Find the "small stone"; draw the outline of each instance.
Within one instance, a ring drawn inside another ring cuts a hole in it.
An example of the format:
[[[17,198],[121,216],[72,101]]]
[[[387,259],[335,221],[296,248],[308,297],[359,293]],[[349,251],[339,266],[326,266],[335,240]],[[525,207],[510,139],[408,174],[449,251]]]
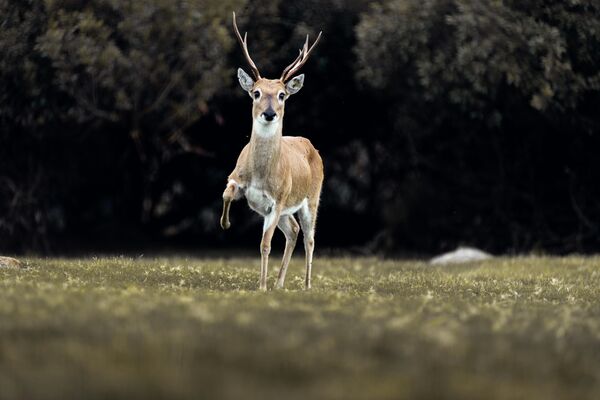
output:
[[[455,250],[451,252],[445,253],[435,257],[430,260],[430,264],[441,265],[463,263],[486,260],[494,257],[490,254],[478,249],[470,247],[460,247]]]
[[[0,257],[0,268],[19,268],[23,265],[22,264],[19,260],[13,258],[7,257]]]

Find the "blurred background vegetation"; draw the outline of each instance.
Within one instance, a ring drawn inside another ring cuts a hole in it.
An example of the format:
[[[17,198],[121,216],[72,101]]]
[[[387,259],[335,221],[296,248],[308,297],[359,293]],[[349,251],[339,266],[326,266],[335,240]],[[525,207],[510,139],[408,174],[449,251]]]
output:
[[[242,0],[0,0],[0,250],[9,252],[65,253],[81,251],[173,248],[199,249],[259,246],[259,219],[238,203],[232,213],[233,229],[226,234],[220,231],[218,219],[225,180],[251,131],[250,101],[235,79],[235,68],[246,65],[231,30],[231,10],[238,12],[240,29],[249,31],[250,50],[263,75],[275,78],[294,57],[305,36],[323,30],[324,38],[304,70],[307,77],[303,91],[288,102],[284,134],[308,136],[324,157],[326,174],[317,238],[320,247],[344,248],[362,252],[431,253],[468,243],[495,252],[547,251],[555,253],[598,251],[600,230],[600,4],[595,0],[394,0],[386,1],[318,0],[254,2]]]

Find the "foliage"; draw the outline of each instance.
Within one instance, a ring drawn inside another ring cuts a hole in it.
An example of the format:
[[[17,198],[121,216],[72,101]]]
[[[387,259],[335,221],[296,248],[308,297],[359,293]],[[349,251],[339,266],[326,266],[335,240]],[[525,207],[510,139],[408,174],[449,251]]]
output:
[[[44,207],[40,198],[40,193],[44,193],[48,186],[44,179],[44,172],[40,162],[43,157],[39,144],[43,141],[50,142],[54,133],[51,127],[56,115],[61,113],[56,103],[59,97],[49,81],[49,72],[39,54],[34,51],[36,38],[44,31],[47,17],[42,3],[35,1],[20,1],[0,0],[1,29],[0,34],[0,238],[3,247],[17,249],[25,247],[44,249],[49,225],[47,213],[41,211]]]
[[[132,2],[109,0],[0,1],[0,248],[12,251],[70,250],[84,244],[136,248],[155,244],[255,246],[258,223],[241,204],[234,207],[234,228],[225,235],[219,230],[220,193],[242,147],[247,143],[251,125],[249,100],[235,81],[235,69],[246,65],[231,31],[231,10],[236,10],[241,31],[247,31],[251,54],[266,77],[277,77],[294,56],[306,35],[324,31],[323,39],[303,70],[307,77],[302,92],[288,101],[284,134],[307,136],[323,154],[326,174],[317,238],[320,246],[357,246],[361,252],[438,252],[464,243],[499,252],[537,249],[560,252],[597,250],[600,226],[597,150],[600,145],[600,118],[596,110],[600,95],[600,9],[594,0],[562,1],[386,0],[365,2],[354,0],[246,2],[242,0],[143,0]]]
[[[386,175],[378,178],[384,215],[394,215],[389,228],[396,239],[425,243],[433,230],[461,230],[462,240],[492,248],[554,247],[563,235],[562,252],[595,241],[599,226],[589,222],[599,215],[600,209],[588,203],[589,185],[583,165],[590,165],[584,147],[597,145],[600,120],[589,112],[598,98],[597,30],[600,23],[600,9],[591,1],[576,2],[541,1],[530,3],[504,1],[484,2],[465,0],[426,1],[398,0],[375,4],[357,26],[357,78],[390,103],[387,115],[394,129],[374,146],[382,149],[381,166]]]
[[[257,293],[258,259],[117,258],[84,259],[28,259],[28,269],[0,269],[0,399],[19,398],[220,398],[271,399],[280,398],[409,399],[422,398],[501,399],[596,398],[598,393],[600,284],[599,258],[507,258],[466,265],[435,267],[416,261],[398,261],[369,258],[320,258],[315,261],[314,290],[303,292],[302,260],[292,260],[286,290]],[[272,270],[269,284],[274,284],[275,274]]]
[[[510,90],[510,95],[523,97],[535,109],[542,110],[553,106],[561,110],[576,104],[589,88],[582,77],[574,72],[566,53],[566,38],[553,26],[538,20],[532,15],[516,11],[500,2],[450,1],[431,1],[424,6],[419,2],[397,1],[376,7],[368,17],[364,18],[358,30],[360,42],[357,52],[363,68],[359,70],[359,77],[378,89],[389,91],[396,96],[407,95],[429,103],[437,101],[470,114],[472,118],[490,118],[490,125],[498,125],[503,115],[494,115],[492,106],[502,101],[503,90]],[[373,63],[376,58],[382,62]]]
[[[133,140],[145,170],[145,180],[152,182],[161,163],[181,150],[204,154],[202,149],[192,147],[183,132],[209,110],[207,103],[227,78],[226,54],[232,42],[230,36],[223,26],[223,18],[236,2],[150,0],[125,3],[118,1],[83,2],[78,6],[53,5],[49,9],[49,30],[39,39],[38,50],[50,60],[55,70],[55,85],[75,100],[69,114],[80,122],[101,119],[124,125]],[[147,192],[144,199],[145,216],[154,209],[154,198]]]
[[[222,19],[230,8],[239,6],[240,1],[171,1],[151,0],[128,2],[99,0],[93,1],[1,2],[4,29],[0,39],[1,73],[0,117],[5,128],[2,139],[4,143],[2,200],[6,205],[0,208],[3,219],[0,229],[9,248],[40,247],[26,239],[26,243],[13,243],[9,238],[28,236],[42,229],[41,236],[50,234],[44,228],[33,227],[57,216],[57,221],[50,221],[55,233],[71,223],[70,218],[81,219],[76,208],[66,200],[75,192],[84,192],[85,164],[93,158],[104,157],[100,164],[105,171],[133,150],[137,152],[139,166],[127,160],[118,166],[133,170],[125,174],[127,181],[134,181],[143,194],[128,200],[143,206],[143,219],[156,208],[152,185],[161,166],[177,156],[188,153],[206,155],[203,149],[191,143],[186,129],[209,111],[208,102],[228,81],[226,57],[232,41]],[[134,145],[114,136],[111,132],[127,135]],[[77,203],[88,202],[94,207],[99,207],[93,199],[82,197]],[[96,185],[102,187],[102,179],[93,174]],[[53,185],[53,179],[62,181]]]

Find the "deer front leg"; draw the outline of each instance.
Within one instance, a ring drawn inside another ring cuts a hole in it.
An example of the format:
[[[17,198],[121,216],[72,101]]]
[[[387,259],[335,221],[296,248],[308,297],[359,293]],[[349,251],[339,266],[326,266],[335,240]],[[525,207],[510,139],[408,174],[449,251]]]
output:
[[[271,243],[273,235],[281,214],[281,209],[278,207],[265,216],[263,230],[263,234],[261,242],[261,270],[259,286],[261,291],[267,291],[267,286],[268,260],[271,248]]]
[[[237,199],[239,193],[239,189],[238,185],[234,180],[230,180],[223,194],[223,210],[220,222],[222,229],[227,230],[231,225],[229,219],[229,215],[230,205],[233,200]]]

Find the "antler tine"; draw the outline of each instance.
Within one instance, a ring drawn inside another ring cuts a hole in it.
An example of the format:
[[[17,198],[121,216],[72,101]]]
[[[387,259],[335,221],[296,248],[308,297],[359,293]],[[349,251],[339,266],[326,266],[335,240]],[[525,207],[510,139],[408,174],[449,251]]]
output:
[[[282,74],[280,79],[283,81],[288,71],[300,60],[301,60],[303,54],[303,50],[301,48],[299,51],[299,56],[289,65],[285,68]]]
[[[303,47],[303,51],[306,55],[307,49],[308,51],[309,38],[309,34],[307,34],[306,37],[305,43],[304,43]]]
[[[260,73],[256,65],[250,56],[247,43],[247,31],[244,35],[243,40],[237,26],[236,17],[235,11],[233,13],[233,25],[236,36],[242,48],[247,61],[256,79],[261,79]]]
[[[305,42],[302,47],[299,51],[299,56],[289,65],[285,68],[280,78],[284,83],[291,75],[290,71],[296,67],[299,63],[301,63],[305,56],[307,49],[309,37],[309,35],[307,35]]]
[[[309,57],[311,53],[320,40],[322,34],[322,30],[310,48],[308,46],[309,42],[309,38],[308,34],[304,44],[301,50],[300,49],[300,54],[292,64],[285,68],[280,79],[284,82],[286,81],[293,75],[305,64]]]

